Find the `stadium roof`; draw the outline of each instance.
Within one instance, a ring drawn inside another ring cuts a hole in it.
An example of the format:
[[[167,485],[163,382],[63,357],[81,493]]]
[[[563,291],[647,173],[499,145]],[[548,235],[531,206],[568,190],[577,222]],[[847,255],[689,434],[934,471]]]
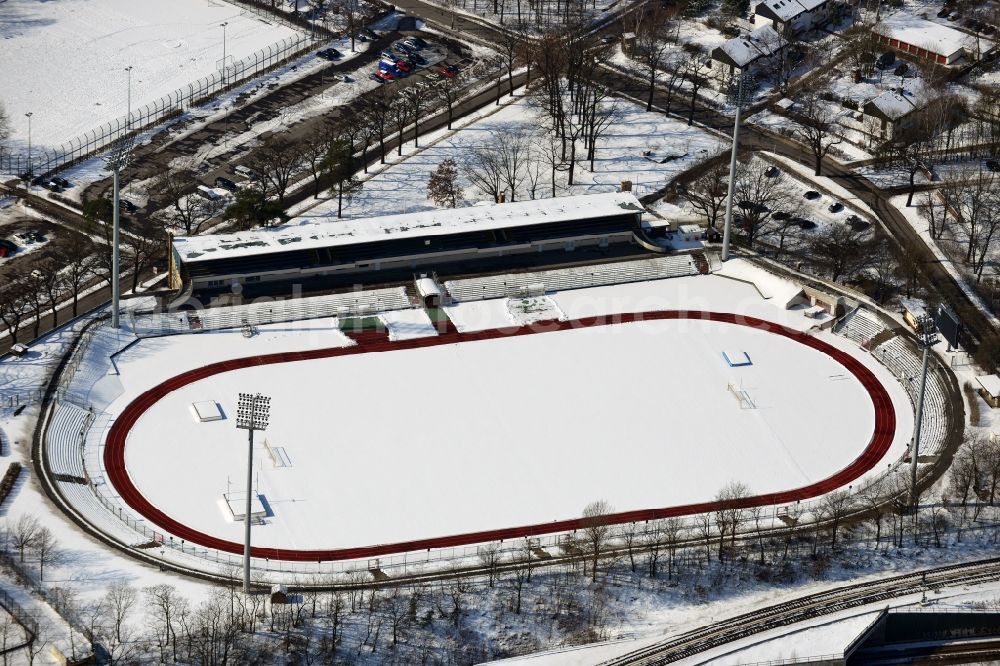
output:
[[[282,251],[325,248],[394,239],[434,236],[465,232],[501,229],[643,212],[643,206],[631,192],[573,196],[499,204],[492,204],[453,209],[437,209],[414,213],[348,220],[328,219],[313,222],[307,218],[296,218],[289,223],[278,227],[225,234],[173,238],[173,247],[184,264],[254,256]]]

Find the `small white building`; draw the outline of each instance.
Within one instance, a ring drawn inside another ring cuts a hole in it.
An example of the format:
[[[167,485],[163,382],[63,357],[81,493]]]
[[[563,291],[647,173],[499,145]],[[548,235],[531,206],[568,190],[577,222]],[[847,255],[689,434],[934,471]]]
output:
[[[831,0],[766,0],[754,6],[754,14],[751,21],[755,27],[770,25],[783,36],[788,37],[811,30],[825,24],[828,20]]]
[[[876,24],[872,29],[877,41],[884,45],[919,58],[943,65],[952,65],[964,56],[975,60],[993,47],[992,42],[965,33],[951,27],[909,14],[898,13]]]
[[[733,76],[750,72],[769,60],[787,46],[787,40],[780,36],[771,25],[767,24],[755,29],[747,35],[730,39],[712,50],[712,74],[722,82],[731,80]]]

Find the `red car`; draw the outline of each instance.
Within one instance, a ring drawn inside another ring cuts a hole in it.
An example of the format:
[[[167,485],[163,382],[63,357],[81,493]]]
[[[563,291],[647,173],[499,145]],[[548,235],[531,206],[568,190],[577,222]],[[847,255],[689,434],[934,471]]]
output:
[[[379,70],[375,72],[375,76],[385,81],[390,81],[395,78],[392,73],[383,70]]]
[[[412,66],[407,62],[403,60],[397,60],[395,65],[398,70],[402,72],[407,73],[411,72]]]
[[[446,77],[451,78],[455,77],[458,72],[458,68],[454,65],[442,65],[437,68],[437,71]]]

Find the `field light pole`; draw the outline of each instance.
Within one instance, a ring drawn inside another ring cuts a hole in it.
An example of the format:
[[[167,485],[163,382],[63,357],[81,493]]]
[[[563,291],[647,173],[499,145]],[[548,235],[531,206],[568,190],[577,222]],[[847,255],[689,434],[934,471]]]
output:
[[[728,100],[736,105],[736,110],[734,126],[727,196],[723,238],[722,261],[727,261],[730,253],[730,246],[733,204],[736,174],[736,169],[742,108],[747,102],[752,90],[751,86],[744,87],[744,83],[750,83],[748,74],[740,74],[731,85]]]
[[[127,111],[126,124],[126,131],[130,130],[131,118],[131,73],[134,67],[130,65],[124,68],[128,75]]]
[[[119,328],[120,322],[120,173],[131,157],[133,144],[133,139],[127,134],[114,143],[105,160],[106,164],[110,167],[113,173],[113,203],[112,262],[112,325],[115,329]]]
[[[268,423],[270,398],[259,394],[239,393],[237,419],[237,428],[248,430],[247,486],[246,491],[245,517],[244,570],[243,590],[245,595],[250,593],[250,560],[251,538],[251,503],[254,430],[264,431]]]
[[[223,56],[222,63],[223,85],[226,86],[226,29],[228,25],[228,22],[224,22],[219,25],[223,30]]]
[[[922,425],[922,415],[929,361],[929,353],[932,346],[938,342],[938,338],[935,325],[932,318],[928,314],[918,318],[918,343],[923,350],[921,381],[917,398],[915,419],[916,419],[915,431],[910,450],[910,467],[911,485],[910,500],[911,508],[916,511],[918,498],[917,487],[917,463]]]
[[[24,114],[28,120],[28,163],[26,172],[29,176],[29,182],[32,175],[33,175],[32,156],[31,127],[31,119],[33,115],[33,112],[28,112]]]

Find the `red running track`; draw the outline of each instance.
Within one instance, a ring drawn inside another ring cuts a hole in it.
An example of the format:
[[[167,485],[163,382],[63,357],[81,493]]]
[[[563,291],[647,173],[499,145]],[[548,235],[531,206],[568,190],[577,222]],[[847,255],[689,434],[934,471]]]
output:
[[[888,451],[895,433],[896,423],[894,407],[888,393],[872,372],[854,357],[816,338],[761,319],[728,313],[673,310],[622,314],[560,322],[542,322],[527,326],[465,333],[449,330],[440,336],[391,342],[380,336],[362,337],[357,346],[270,354],[219,362],[180,374],[143,393],[127,406],[113,424],[106,441],[105,464],[109,479],[125,502],[141,515],[173,536],[202,546],[242,555],[243,545],[199,532],[172,518],[151,504],[133,484],[125,467],[125,448],[128,434],[143,413],[171,391],[223,372],[254,366],[424,347],[648,320],[697,319],[741,325],[783,336],[827,355],[845,367],[866,389],[872,401],[875,413],[874,433],[866,448],[850,465],[822,481],[801,488],[746,498],[726,504],[735,508],[789,503],[818,496],[848,484],[872,468]],[[253,557],[294,561],[321,561],[366,558],[434,548],[442,548],[568,531],[585,527],[585,520],[577,518],[541,524],[484,531],[395,543],[342,549],[306,550],[253,547]],[[608,517],[613,524],[695,514],[717,510],[721,505],[717,501],[617,513]]]

